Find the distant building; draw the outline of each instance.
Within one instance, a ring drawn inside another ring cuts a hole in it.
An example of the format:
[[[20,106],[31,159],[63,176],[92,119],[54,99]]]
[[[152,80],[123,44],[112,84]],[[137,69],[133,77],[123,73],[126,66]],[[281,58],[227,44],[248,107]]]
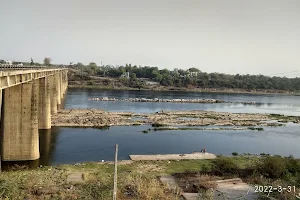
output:
[[[160,83],[159,82],[151,81],[145,81],[145,84],[148,85],[160,85]]]
[[[121,78],[125,78],[129,79],[129,72],[124,72],[121,76]]]
[[[12,65],[12,61],[6,60],[5,63],[7,65]]]
[[[146,85],[156,86],[161,84],[160,83],[155,81],[150,80],[152,79],[146,78],[139,78],[140,81]]]
[[[189,72],[189,75],[192,77],[197,77],[198,73],[199,72]]]

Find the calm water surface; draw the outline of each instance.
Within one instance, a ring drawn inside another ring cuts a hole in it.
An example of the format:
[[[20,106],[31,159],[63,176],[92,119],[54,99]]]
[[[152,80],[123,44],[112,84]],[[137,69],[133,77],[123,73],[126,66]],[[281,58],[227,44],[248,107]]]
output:
[[[273,113],[297,116],[300,116],[300,96],[280,95],[276,95],[272,94],[268,95],[240,94],[228,94],[208,93],[186,92],[170,92],[148,91],[117,91],[109,90],[87,89],[78,89],[70,88],[68,91],[65,101],[65,108],[69,109],[74,108],[99,108],[111,111],[125,111],[141,113],[150,113],[162,110],[192,110],[196,109],[203,110],[208,110],[220,112],[245,113]],[[235,102],[241,102],[254,101],[258,103],[255,105],[233,104],[220,103],[222,104],[208,104],[186,103],[140,102],[112,102],[92,101],[86,100],[92,97],[104,97],[125,99],[126,98],[169,98],[167,99],[185,98],[194,99],[192,98],[214,99],[218,99]]]
[[[129,154],[140,154],[189,153],[205,148],[211,153],[227,155],[231,155],[232,152],[257,154],[262,153],[267,153],[275,155],[289,156],[290,155],[300,158],[300,131],[299,133],[300,125],[293,124],[289,124],[284,127],[268,127],[263,131],[253,131],[249,130],[235,131],[230,130],[214,131],[201,131],[197,130],[179,131],[151,131],[145,135],[142,131],[152,127],[147,125],[139,126],[115,126],[105,130],[90,128],[54,128],[50,131],[41,131],[40,134],[41,157],[39,161],[33,162],[33,165],[53,165],[71,163],[71,164],[88,161],[112,161],[114,158],[114,145],[119,143],[119,160],[129,159]]]

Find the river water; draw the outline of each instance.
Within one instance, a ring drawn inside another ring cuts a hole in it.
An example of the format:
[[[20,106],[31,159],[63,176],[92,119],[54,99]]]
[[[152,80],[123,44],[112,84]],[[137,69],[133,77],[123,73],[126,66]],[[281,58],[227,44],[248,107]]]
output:
[[[117,91],[109,90],[85,89],[68,89],[68,94],[65,103],[65,108],[69,109],[74,108],[101,108],[110,111],[123,111],[143,113],[150,113],[162,110],[192,110],[196,109],[201,110],[208,110],[220,112],[245,113],[273,113],[297,116],[300,116],[300,96],[280,95],[268,94],[270,95],[242,94],[230,94],[208,93],[186,92],[177,92],[141,91]],[[200,98],[207,99],[217,99],[234,102],[244,102],[255,101],[256,105],[232,104],[225,103],[211,104],[185,103],[144,102],[118,102],[96,101],[89,101],[88,98],[94,98],[97,97],[104,97],[124,99],[131,98],[156,98],[179,99],[179,98],[192,99]]]
[[[292,155],[300,158],[300,125],[290,123],[285,126],[279,127],[264,127],[264,131],[238,130],[222,130],[218,131],[200,130],[192,130],[180,131],[176,130],[160,131],[151,131],[145,135],[142,131],[152,127],[147,125],[137,126],[115,126],[105,130],[90,128],[72,128],[54,127],[50,130],[40,130],[40,146],[41,158],[33,162],[29,162],[30,166],[35,167],[41,165],[52,165],[83,162],[88,161],[110,161],[114,159],[114,145],[119,143],[119,160],[128,159],[130,154],[139,154],[190,153],[205,148],[209,152],[217,154],[229,155],[233,152],[244,153],[270,153],[268,154],[287,156]],[[67,109],[78,108],[99,108],[111,111],[126,111],[142,113],[149,113],[164,110],[172,110],[195,109],[231,112],[236,113],[274,113],[300,116],[300,96],[276,95],[225,94],[172,92],[128,91],[105,91],[93,89],[68,89],[67,95],[63,102],[63,107]],[[211,98],[237,102],[252,101],[258,102],[258,105],[227,104],[195,104],[140,102],[112,102],[90,101],[86,99],[93,97],[126,98],[190,98]],[[8,166],[12,163],[4,163],[4,166]]]

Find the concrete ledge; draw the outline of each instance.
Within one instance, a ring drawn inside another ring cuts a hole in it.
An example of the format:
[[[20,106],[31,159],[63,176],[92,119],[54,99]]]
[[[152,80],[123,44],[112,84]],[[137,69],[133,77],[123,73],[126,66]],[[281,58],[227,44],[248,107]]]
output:
[[[130,159],[133,160],[179,160],[200,159],[215,159],[216,157],[217,156],[211,153],[193,153],[191,154],[166,154],[148,155],[129,155]]]

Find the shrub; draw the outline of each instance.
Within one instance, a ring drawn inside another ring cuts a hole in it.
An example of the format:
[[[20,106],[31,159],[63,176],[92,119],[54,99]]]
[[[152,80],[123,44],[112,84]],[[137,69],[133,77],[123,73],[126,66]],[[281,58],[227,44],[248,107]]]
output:
[[[236,152],[233,152],[232,154],[233,156],[237,156],[240,155]]]
[[[295,159],[291,156],[292,157],[285,158],[286,164],[286,168],[288,173],[290,173],[294,175],[298,173],[300,173],[300,163],[299,161]]]
[[[274,178],[280,178],[284,176],[286,172],[286,168],[285,159],[281,157],[276,156],[270,157],[272,156],[268,156],[263,159],[263,160],[257,167],[258,172],[265,176],[265,177]]]
[[[153,122],[152,127],[161,127],[166,126],[164,124],[154,123]]]
[[[230,158],[220,157],[213,161],[213,169],[217,172],[219,172],[223,174],[229,174],[227,173],[233,174],[237,172],[239,168],[237,164],[233,162]]]

